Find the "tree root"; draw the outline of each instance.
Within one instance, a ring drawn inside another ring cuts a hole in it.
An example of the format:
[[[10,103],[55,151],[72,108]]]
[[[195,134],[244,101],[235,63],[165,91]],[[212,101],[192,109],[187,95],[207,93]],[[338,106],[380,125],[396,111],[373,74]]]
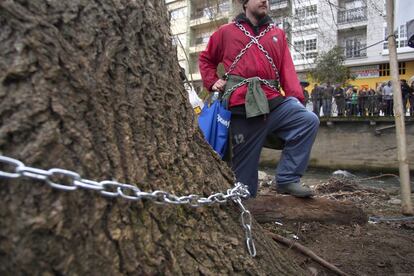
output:
[[[349,276],[350,275],[346,273],[341,270],[334,265],[330,263],[318,256],[312,251],[308,248],[300,244],[295,241],[288,239],[277,234],[272,233],[268,231],[266,231],[266,235],[267,234],[274,240],[285,245],[296,249],[301,253],[309,257],[316,262],[325,267],[338,274],[339,275],[345,276]]]

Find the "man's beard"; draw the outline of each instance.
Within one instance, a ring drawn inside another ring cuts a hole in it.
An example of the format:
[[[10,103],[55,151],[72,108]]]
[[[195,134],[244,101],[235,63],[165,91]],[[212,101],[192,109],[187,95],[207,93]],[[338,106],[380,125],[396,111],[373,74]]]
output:
[[[260,19],[264,18],[267,14],[268,13],[267,10],[264,12],[252,12],[252,14],[259,22],[260,20]]]

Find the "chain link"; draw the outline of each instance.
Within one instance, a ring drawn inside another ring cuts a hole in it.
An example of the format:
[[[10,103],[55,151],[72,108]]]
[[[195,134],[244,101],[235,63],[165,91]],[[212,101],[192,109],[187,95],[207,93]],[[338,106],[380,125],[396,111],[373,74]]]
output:
[[[252,219],[250,211],[247,210],[242,203],[240,198],[239,197],[236,201],[238,204],[241,211],[241,223],[244,230],[245,231],[246,241],[247,250],[251,256],[256,256],[256,250],[252,236],[252,230],[251,232],[252,226],[251,228],[252,223]]]
[[[150,200],[157,204],[188,205],[192,207],[199,207],[225,203],[231,200],[239,205],[241,212],[241,223],[245,233],[247,249],[252,258],[256,256],[256,251],[252,237],[251,226],[252,220],[250,212],[243,205],[241,199],[248,199],[250,196],[247,186],[238,181],[233,188],[227,190],[226,194],[218,192],[207,197],[192,194],[185,196],[178,196],[161,190],[157,190],[152,192],[143,192],[137,187],[133,185],[110,180],[106,180],[99,182],[82,178],[78,173],[72,171],[56,168],[44,170],[26,166],[21,161],[8,157],[0,155],[0,177],[14,179],[24,177],[43,181],[53,188],[64,191],[73,191],[81,188],[96,191],[105,196],[110,197],[120,197],[129,200],[136,201],[144,199]],[[59,182],[53,182],[57,179],[52,180],[52,178],[65,178],[67,183]],[[9,171],[2,171],[3,167],[10,167]]]
[[[278,90],[278,88],[270,83],[266,80],[259,77],[253,77],[251,78],[245,79],[231,87],[232,88],[227,89],[223,95],[223,98],[230,94],[235,90],[240,87],[255,80],[256,79],[273,89],[276,90]]]

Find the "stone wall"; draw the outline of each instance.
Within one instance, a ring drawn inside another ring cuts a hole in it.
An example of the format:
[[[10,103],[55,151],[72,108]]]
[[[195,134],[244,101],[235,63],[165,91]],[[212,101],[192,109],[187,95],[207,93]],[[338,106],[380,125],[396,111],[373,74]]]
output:
[[[339,120],[327,121],[321,118],[321,125],[314,145],[312,151],[309,166],[316,167],[334,169],[354,169],[384,171],[398,171],[398,166],[397,149],[395,129],[393,120],[388,120],[384,119],[376,121],[362,120]],[[406,121],[406,131],[407,153],[410,170],[414,170],[414,120]],[[264,148],[261,157],[261,165],[266,166],[275,166],[280,158],[281,151]]]

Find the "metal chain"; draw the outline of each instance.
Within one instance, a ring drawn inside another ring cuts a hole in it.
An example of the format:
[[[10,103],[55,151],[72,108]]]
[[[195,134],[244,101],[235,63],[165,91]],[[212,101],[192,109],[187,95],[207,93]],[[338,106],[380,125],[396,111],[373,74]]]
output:
[[[255,79],[259,80],[262,84],[263,83],[269,87],[275,90],[278,90],[278,88],[270,83],[266,80],[259,77],[253,77],[251,78],[245,79],[242,81],[236,84],[230,88],[226,90],[224,94],[223,93],[223,97],[224,99],[227,95],[232,93],[233,91],[242,86],[245,84],[252,82]]]
[[[82,178],[78,173],[72,171],[56,168],[45,170],[26,166],[21,161],[8,157],[0,155],[0,173],[0,177],[5,178],[13,179],[25,177],[32,179],[40,180],[45,182],[50,186],[56,189],[66,191],[73,191],[81,188],[96,191],[105,196],[112,197],[120,197],[129,200],[136,201],[144,199],[150,200],[157,204],[188,205],[192,207],[199,207],[225,203],[231,200],[238,204],[241,211],[241,223],[245,232],[247,249],[252,258],[256,256],[256,251],[252,237],[251,224],[251,214],[243,205],[241,199],[248,199],[250,196],[247,186],[238,181],[233,188],[227,190],[226,194],[219,192],[206,197],[193,194],[185,196],[179,196],[160,190],[156,190],[152,192],[144,192],[134,185],[121,183],[110,180],[106,180],[99,182]],[[63,177],[71,183],[59,183],[52,180],[55,177]],[[9,171],[3,171],[1,168],[6,166],[11,167]]]
[[[259,50],[263,52],[271,65],[273,70],[275,71],[276,76],[276,80],[279,80],[279,73],[275,64],[271,56],[270,55],[264,47],[260,44],[259,39],[261,38],[275,26],[273,24],[269,24],[267,28],[261,32],[258,36],[255,37],[251,35],[249,31],[247,31],[243,25],[238,22],[235,22],[236,26],[248,37],[252,40],[241,50],[241,51],[236,57],[229,69],[225,74],[226,78],[230,72],[233,71],[237,64],[241,58],[246,52],[248,48],[249,48],[254,44],[258,45]]]

